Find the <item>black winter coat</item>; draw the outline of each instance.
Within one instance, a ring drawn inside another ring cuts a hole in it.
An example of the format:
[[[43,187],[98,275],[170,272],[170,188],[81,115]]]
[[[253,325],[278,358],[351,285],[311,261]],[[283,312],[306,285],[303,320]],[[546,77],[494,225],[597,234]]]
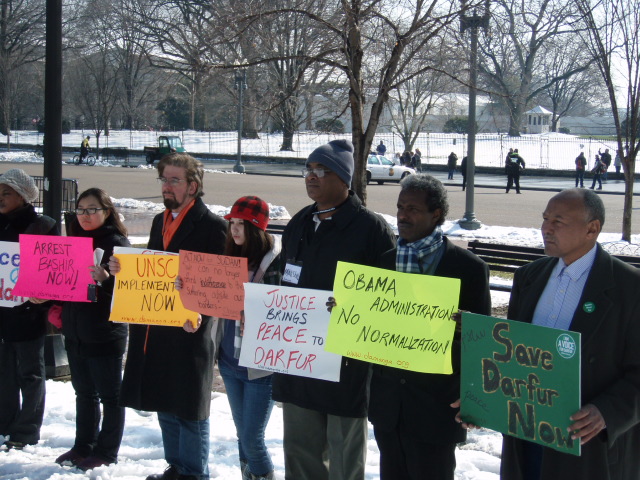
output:
[[[84,302],[64,302],[62,316],[62,331],[65,337],[65,343],[67,350],[74,349],[81,355],[88,356],[122,355],[125,351],[128,328],[126,324],[109,322],[110,308],[114,284],[114,277],[110,276],[101,286],[96,286],[97,302],[90,303]],[[130,247],[130,242],[111,225],[104,225],[98,229],[90,231],[80,231],[78,236],[93,238],[93,248],[100,248],[105,251],[100,263],[107,264],[115,246]]]
[[[12,342],[33,340],[45,334],[46,328],[46,316],[50,303],[37,305],[27,301],[21,305],[13,307],[0,307],[0,342]],[[50,217],[38,215],[32,205],[28,204],[24,207],[13,211],[6,215],[0,214],[0,241],[19,242],[19,234],[56,235],[60,234],[55,221]]]
[[[385,431],[392,431],[398,429],[419,441],[435,444],[448,444],[462,442],[466,437],[466,431],[454,421],[455,413],[449,404],[459,398],[460,384],[460,334],[457,332],[452,353],[453,374],[447,375],[420,373],[397,368],[374,365],[371,383],[371,397],[369,409],[369,419],[375,427]],[[453,244],[445,237],[443,246],[444,252],[433,275],[451,278],[459,278],[461,282],[459,309],[485,315],[491,315],[491,302],[489,286],[489,269],[485,262],[470,252]],[[396,271],[396,249],[383,255],[383,267]]]
[[[211,338],[211,317],[203,316],[202,324],[195,333],[189,333],[178,327],[130,324],[129,337],[129,346],[121,391],[121,403],[125,406],[141,410],[170,413],[186,420],[204,420],[209,418],[213,377],[214,347]],[[180,249],[204,253],[223,254],[227,227],[223,219],[209,211],[201,199],[197,199],[195,204],[186,215],[168,247],[164,250],[162,237],[163,213],[153,219],[148,248],[178,253]]]
[[[365,208],[355,194],[351,193],[349,198],[330,219],[324,220],[315,232],[312,212],[317,210],[316,205],[308,206],[296,214],[288,224],[283,235],[283,249],[281,255],[284,263],[302,262],[301,275],[297,286],[281,282],[285,285],[326,290],[332,290],[338,260],[372,266],[380,266],[380,258],[384,252],[394,247],[395,237],[386,222],[380,217]],[[370,364],[343,357],[339,383],[284,374],[274,374],[272,397],[276,400],[291,403],[301,407],[339,416],[352,417],[365,417],[367,413],[367,383]]]

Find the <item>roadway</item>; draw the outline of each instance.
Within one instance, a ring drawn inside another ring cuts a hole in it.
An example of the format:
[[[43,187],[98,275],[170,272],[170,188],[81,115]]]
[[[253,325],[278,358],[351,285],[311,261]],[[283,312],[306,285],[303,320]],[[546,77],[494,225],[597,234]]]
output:
[[[238,197],[251,194],[260,196],[271,204],[284,206],[291,215],[309,203],[300,172],[301,165],[263,164],[245,164],[247,174],[240,175],[231,173],[233,162],[206,162],[205,189],[204,202],[208,204],[231,206]],[[510,194],[505,193],[505,175],[476,175],[475,210],[477,218],[483,223],[489,225],[539,228],[541,221],[541,214],[549,198],[556,192],[574,185],[573,179],[564,177],[521,177],[522,194],[518,195],[512,190]],[[62,177],[77,179],[79,191],[95,186],[105,189],[113,198],[126,198],[161,203],[160,187],[156,180],[158,172],[154,169],[129,168],[74,165],[64,164]],[[605,204],[607,216],[604,231],[617,232],[621,230],[624,186],[623,181],[610,179],[600,193]],[[399,188],[397,184],[387,183],[380,185],[374,184],[367,186],[368,207],[379,213],[395,215],[395,207]],[[449,195],[450,211],[447,219],[452,220],[461,218],[465,211],[466,192],[461,191],[461,177],[457,172],[453,181],[446,181],[446,172],[429,172],[445,183]],[[2,170],[17,167],[32,175],[43,175],[43,164],[17,163],[7,163]],[[640,233],[637,215],[640,206],[633,208],[632,234]],[[585,181],[590,185],[591,178]],[[635,191],[640,191],[637,185]]]

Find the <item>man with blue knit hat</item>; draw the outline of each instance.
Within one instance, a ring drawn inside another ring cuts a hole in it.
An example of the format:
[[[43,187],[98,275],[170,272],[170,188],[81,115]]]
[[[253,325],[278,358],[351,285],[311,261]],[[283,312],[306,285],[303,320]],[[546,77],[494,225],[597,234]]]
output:
[[[348,140],[334,140],[314,150],[308,158],[303,173],[307,194],[315,203],[304,208],[293,217],[284,231],[282,257],[286,264],[285,272],[281,284],[294,287],[332,290],[337,262],[342,261],[379,267],[382,254],[395,246],[395,238],[389,226],[382,218],[365,208],[350,187],[354,170],[353,145]],[[367,383],[370,365],[351,359],[343,359],[339,383],[282,374],[274,374],[272,398],[283,403],[285,470],[285,478],[299,480],[363,480],[367,447]]]

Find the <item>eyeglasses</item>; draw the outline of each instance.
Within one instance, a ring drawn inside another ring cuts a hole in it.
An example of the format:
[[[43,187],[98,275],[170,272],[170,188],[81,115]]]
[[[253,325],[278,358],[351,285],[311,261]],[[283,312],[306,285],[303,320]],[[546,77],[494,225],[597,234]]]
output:
[[[171,186],[175,186],[186,180],[178,178],[173,177],[173,178],[158,177],[157,180],[159,183],[163,185],[168,184]]]
[[[323,177],[327,174],[332,172],[332,171],[328,169],[318,168],[304,168],[306,169],[302,169],[302,175],[304,179],[308,176],[313,174],[319,178]]]
[[[100,211],[109,210],[106,208],[89,208],[83,209],[77,208],[79,209],[75,209],[76,216],[77,215],[93,215]]]

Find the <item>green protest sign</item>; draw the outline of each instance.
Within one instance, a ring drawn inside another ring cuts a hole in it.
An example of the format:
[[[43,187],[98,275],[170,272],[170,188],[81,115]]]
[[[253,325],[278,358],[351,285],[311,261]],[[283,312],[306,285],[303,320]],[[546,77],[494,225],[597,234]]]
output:
[[[485,427],[566,453],[580,455],[580,440],[572,440],[567,428],[572,422],[569,417],[580,409],[580,334],[572,332],[464,312],[462,319],[461,416],[465,422]]]

